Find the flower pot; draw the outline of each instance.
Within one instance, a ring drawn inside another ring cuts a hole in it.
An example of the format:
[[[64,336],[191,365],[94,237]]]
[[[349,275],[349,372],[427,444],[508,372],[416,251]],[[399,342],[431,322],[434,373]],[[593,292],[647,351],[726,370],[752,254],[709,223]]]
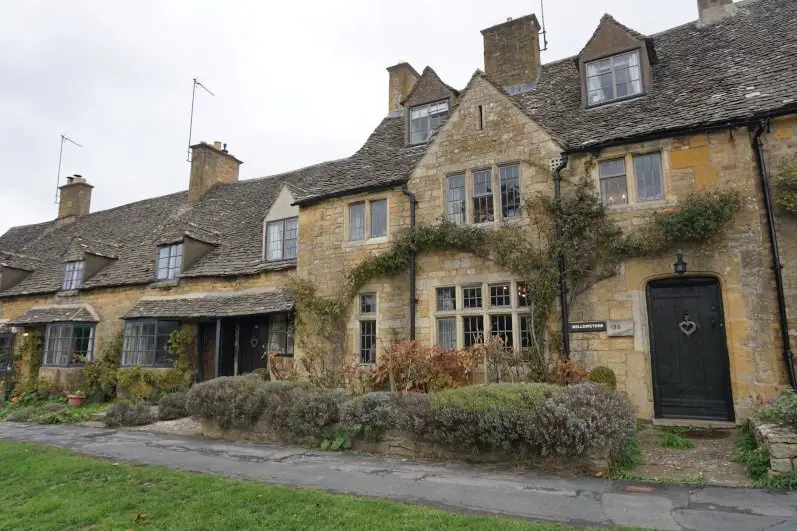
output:
[[[68,404],[69,406],[78,407],[82,406],[85,400],[84,396],[73,395],[69,395],[67,396],[68,400]]]

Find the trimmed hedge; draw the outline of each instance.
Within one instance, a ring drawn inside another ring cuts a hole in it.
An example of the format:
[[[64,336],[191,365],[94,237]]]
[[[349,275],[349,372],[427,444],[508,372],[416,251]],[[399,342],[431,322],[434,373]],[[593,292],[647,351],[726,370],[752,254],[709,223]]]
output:
[[[158,420],[173,420],[190,416],[186,408],[187,397],[187,393],[179,391],[177,392],[164,395],[159,401],[158,416]]]
[[[144,425],[153,423],[156,419],[152,412],[152,406],[144,401],[139,401],[135,403],[131,403],[127,401],[119,401],[113,405],[107,410],[103,420],[106,427],[113,428]]]
[[[343,391],[314,388],[293,382],[264,382],[255,376],[216,379],[196,386],[189,391],[188,409],[193,416],[213,420],[221,427],[252,427],[255,423],[286,439],[314,437],[320,441],[342,431],[353,439],[379,440],[387,430],[399,430],[415,440],[476,452],[498,450],[520,455],[548,455],[579,456],[595,452],[608,452],[613,457],[621,455],[634,437],[636,428],[635,411],[627,398],[600,384],[586,383],[565,387],[546,384],[501,384],[470,386],[430,394],[377,392],[349,399]]]

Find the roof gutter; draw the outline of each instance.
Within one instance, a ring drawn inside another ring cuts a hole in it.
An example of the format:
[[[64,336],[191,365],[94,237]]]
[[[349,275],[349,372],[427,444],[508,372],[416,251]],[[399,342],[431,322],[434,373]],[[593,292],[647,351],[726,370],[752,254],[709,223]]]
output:
[[[409,321],[410,340],[413,341],[416,339],[416,283],[416,254],[414,250],[409,252],[410,270],[409,293],[410,312]],[[410,228],[414,230],[416,222],[416,209],[417,201],[414,193],[410,192],[405,183],[402,187],[402,193],[410,198]]]
[[[782,271],[783,266],[780,260],[774,214],[773,210],[771,189],[765,160],[764,147],[761,137],[768,128],[769,124],[769,118],[760,121],[753,137],[753,146],[756,156],[757,165],[761,182],[769,235],[770,245],[773,262],[772,268],[775,276],[779,315],[779,321],[783,350],[783,355],[791,387],[797,391],[797,377],[795,373],[793,354],[790,347],[789,326],[784,292]]]
[[[612,147],[627,145],[633,143],[657,140],[698,133],[705,133],[730,129],[736,127],[748,126],[752,123],[756,123],[760,121],[796,113],[797,109],[797,103],[793,103],[774,111],[753,114],[752,116],[718,122],[712,122],[691,126],[661,130],[650,133],[621,137],[604,142],[565,149],[564,153],[568,155],[593,152]]]

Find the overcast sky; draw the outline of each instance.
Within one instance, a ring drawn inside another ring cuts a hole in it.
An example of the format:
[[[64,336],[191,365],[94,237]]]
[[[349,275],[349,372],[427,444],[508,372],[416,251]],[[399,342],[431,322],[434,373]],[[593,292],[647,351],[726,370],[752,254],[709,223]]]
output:
[[[60,179],[79,172],[93,185],[92,211],[188,188],[189,168],[186,158],[192,79],[196,75],[216,96],[197,92],[193,140],[227,141],[231,153],[244,161],[240,178],[259,177],[354,153],[387,112],[388,76],[385,67],[408,60],[418,71],[430,64],[447,84],[462,88],[476,68],[483,68],[481,29],[539,10],[538,0],[382,1],[369,0],[239,1],[73,1],[0,0],[0,162],[0,235],[12,226],[54,219],[58,208],[54,203],[60,136],[63,132],[85,147],[65,146]],[[604,11],[643,34],[650,34],[697,19],[696,0],[545,0],[545,15],[549,44],[543,63],[576,54],[590,37]]]

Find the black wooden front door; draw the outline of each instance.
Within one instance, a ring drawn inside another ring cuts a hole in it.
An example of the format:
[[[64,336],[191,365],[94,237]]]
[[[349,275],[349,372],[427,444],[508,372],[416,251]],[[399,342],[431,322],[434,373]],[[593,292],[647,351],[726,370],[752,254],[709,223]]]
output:
[[[266,350],[267,334],[267,322],[265,318],[259,317],[255,318],[244,318],[239,321],[239,355],[238,374],[248,373],[257,368],[266,368],[268,360],[264,354]]]
[[[647,288],[656,417],[716,420],[733,420],[734,416],[725,330],[719,281],[713,278],[674,278],[650,283]]]

